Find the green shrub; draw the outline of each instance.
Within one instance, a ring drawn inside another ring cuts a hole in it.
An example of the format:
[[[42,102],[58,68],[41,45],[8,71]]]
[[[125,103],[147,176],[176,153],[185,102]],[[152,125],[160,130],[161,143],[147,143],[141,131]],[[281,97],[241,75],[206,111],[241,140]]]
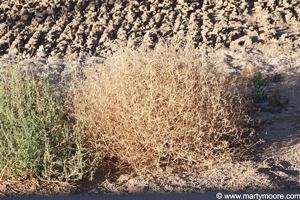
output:
[[[80,128],[76,126],[75,122],[68,119],[63,106],[65,101],[65,97],[59,99],[51,95],[52,94],[47,75],[43,75],[40,79],[35,78],[27,68],[24,75],[20,74],[17,66],[9,66],[2,71],[0,85],[0,167],[2,170],[2,175],[9,177],[25,177],[30,174],[44,180],[76,180],[82,178],[86,163],[84,156],[86,150],[82,145],[80,133]]]
[[[259,72],[257,75],[256,73],[252,79],[250,79],[250,83],[249,83],[248,87],[252,87],[253,85],[252,93],[251,91],[250,98],[248,99],[253,100],[254,105],[255,104],[260,103],[268,100],[268,96],[267,95],[264,91],[263,88],[269,85],[269,77],[265,78],[262,78],[262,74]]]

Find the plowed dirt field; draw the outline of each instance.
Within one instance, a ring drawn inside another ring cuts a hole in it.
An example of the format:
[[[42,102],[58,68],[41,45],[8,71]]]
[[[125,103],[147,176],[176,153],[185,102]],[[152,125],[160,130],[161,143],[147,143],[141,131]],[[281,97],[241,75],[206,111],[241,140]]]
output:
[[[130,45],[137,45],[142,41],[146,41],[150,45],[154,45],[162,37],[171,36],[175,33],[181,32],[185,34],[189,33],[197,46],[209,46],[214,48],[240,46],[245,46],[276,42],[287,42],[300,43],[299,23],[300,19],[300,2],[296,0],[224,0],[220,1],[208,0],[151,0],[147,1],[135,0],[58,0],[0,0],[0,55],[9,54],[16,55],[20,52],[23,58],[34,56],[44,57],[71,54],[77,55],[81,53],[89,55],[101,55],[111,51],[109,44],[113,41],[124,41]]]

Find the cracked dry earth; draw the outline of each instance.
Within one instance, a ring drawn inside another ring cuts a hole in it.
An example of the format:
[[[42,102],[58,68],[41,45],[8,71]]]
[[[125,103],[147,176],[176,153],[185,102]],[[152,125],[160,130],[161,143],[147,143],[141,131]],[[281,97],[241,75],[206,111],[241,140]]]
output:
[[[145,42],[150,46],[154,46],[160,37],[170,36],[174,33],[182,32],[184,36],[190,34],[196,46],[200,47],[199,54],[204,60],[225,74],[240,74],[243,66],[254,66],[258,72],[268,75],[277,74],[275,79],[265,89],[269,96],[278,88],[281,102],[290,99],[286,106],[278,106],[271,100],[261,105],[256,117],[260,118],[262,122],[260,134],[264,142],[257,151],[238,160],[234,160],[221,166],[194,174],[181,173],[153,178],[132,177],[126,172],[114,171],[110,174],[99,172],[93,182],[82,181],[76,185],[66,184],[48,184],[40,183],[34,179],[0,182],[0,196],[45,195],[92,194],[156,193],[177,192],[241,191],[266,190],[300,190],[300,184],[300,71],[300,2],[296,0],[225,0],[221,1],[207,0],[202,1],[184,0],[151,0],[147,1],[103,0],[72,0],[68,1],[56,0],[0,0],[0,67],[18,63],[14,57],[19,56],[21,67],[28,65],[33,68],[37,75],[47,71],[53,80],[50,84],[57,84],[64,75],[69,81],[72,71],[69,66],[76,66],[80,68],[90,65],[99,64],[105,59],[105,55],[113,53],[111,43],[124,41],[130,46]],[[58,85],[56,91],[59,96]]]

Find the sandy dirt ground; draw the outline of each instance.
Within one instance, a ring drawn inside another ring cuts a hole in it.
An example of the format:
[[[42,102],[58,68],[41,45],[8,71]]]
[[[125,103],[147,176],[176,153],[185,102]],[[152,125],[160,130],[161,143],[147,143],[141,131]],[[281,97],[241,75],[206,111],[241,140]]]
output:
[[[158,0],[146,1],[72,1],[46,0],[40,1],[32,0],[0,1],[0,63],[3,68],[11,63],[31,66],[37,74],[48,72],[53,81],[49,83],[56,85],[63,76],[70,77],[72,73],[70,66],[84,67],[103,62],[106,54],[115,51],[108,45],[113,41],[126,41],[128,45],[136,45],[145,40],[153,47],[160,37],[170,36],[181,31],[185,34],[193,34],[195,45],[200,47],[199,55],[219,71],[226,74],[240,74],[244,65],[254,66],[258,72],[268,75],[278,74],[266,89],[270,101],[260,105],[260,109],[256,116],[262,120],[260,134],[264,141],[255,152],[218,167],[194,174],[184,172],[165,176],[144,178],[132,176],[125,172],[112,171],[110,175],[105,172],[99,172],[93,182],[81,182],[76,185],[42,184],[34,180],[28,181],[4,182],[0,183],[0,196],[15,195],[94,194],[105,194],[185,192],[240,191],[289,190],[300,190],[300,69],[300,1],[290,0],[212,1],[187,1],[183,0],[171,1]],[[279,105],[272,101],[272,97],[277,87],[281,98],[279,104],[289,99],[288,105]],[[15,59],[19,54],[20,62]]]

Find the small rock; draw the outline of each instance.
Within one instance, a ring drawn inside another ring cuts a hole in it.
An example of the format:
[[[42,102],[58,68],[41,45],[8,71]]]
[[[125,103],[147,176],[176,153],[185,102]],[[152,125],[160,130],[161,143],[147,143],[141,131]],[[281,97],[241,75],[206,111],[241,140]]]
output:
[[[17,55],[19,51],[17,51],[19,50],[15,47],[9,49],[9,54],[13,55]]]
[[[42,46],[41,45],[37,51],[36,56],[37,54],[37,57],[43,58],[47,56],[46,52],[44,51],[44,47]]]

